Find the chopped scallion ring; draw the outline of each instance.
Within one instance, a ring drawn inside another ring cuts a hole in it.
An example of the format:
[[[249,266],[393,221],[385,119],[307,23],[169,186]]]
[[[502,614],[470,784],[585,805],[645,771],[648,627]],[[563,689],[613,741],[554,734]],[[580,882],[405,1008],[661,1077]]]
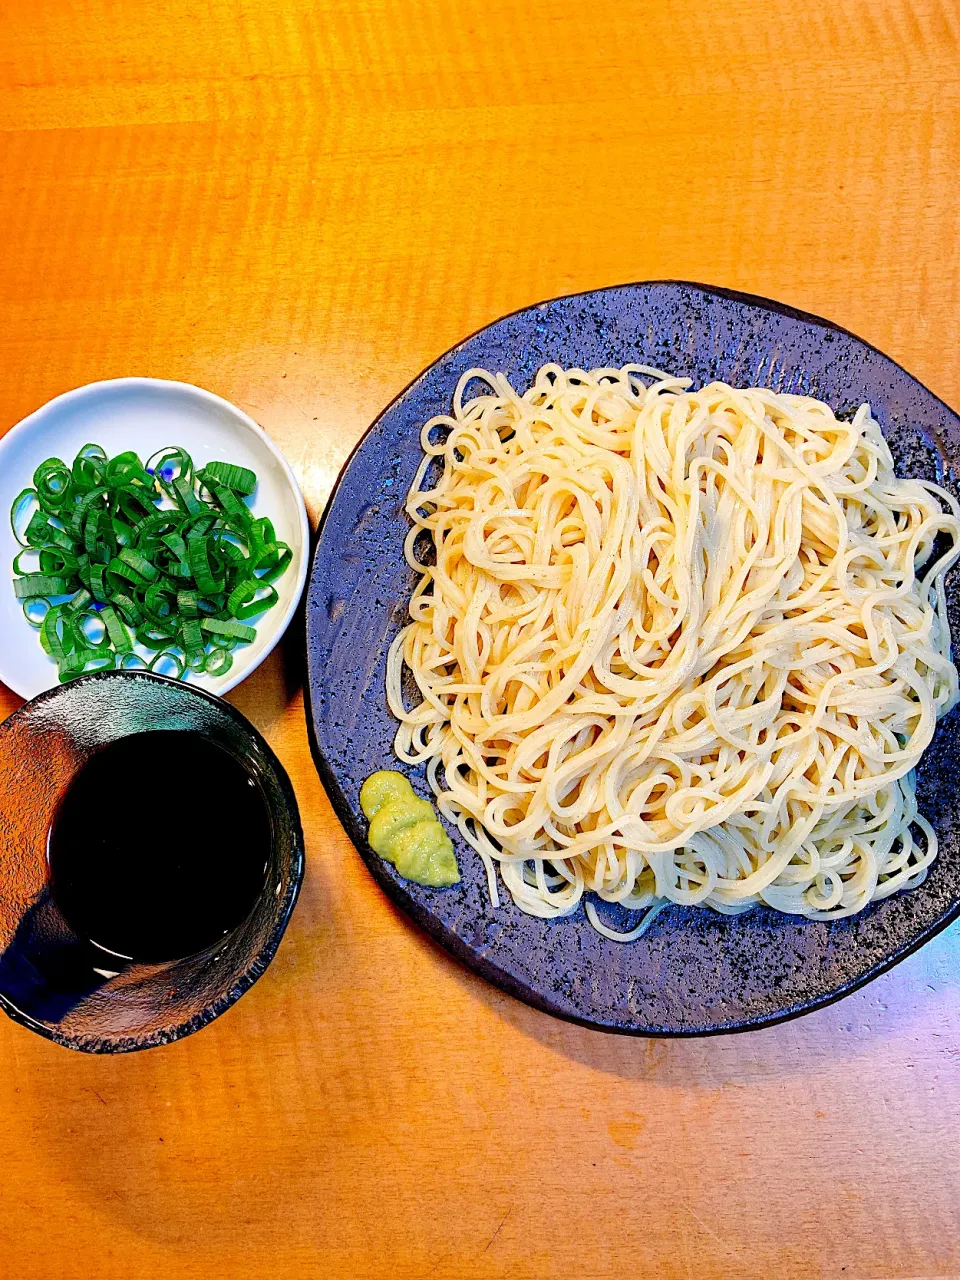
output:
[[[144,464],[133,450],[109,458],[101,446],[88,443],[69,466],[59,458],[45,459],[33,474],[33,487],[20,491],[9,515],[19,550],[13,562],[15,595],[64,681],[89,671],[113,668],[160,670],[179,679],[190,672],[222,677],[232,667],[234,647],[254,641],[257,629],[246,621],[275,606],[279,596],[272,584],[293,560],[289,546],[277,540],[271,520],[253,515],[247,502],[258,484],[253,470],[217,460],[197,472],[187,451],[177,447],[163,448]],[[134,649],[134,641],[153,655],[145,660]]]

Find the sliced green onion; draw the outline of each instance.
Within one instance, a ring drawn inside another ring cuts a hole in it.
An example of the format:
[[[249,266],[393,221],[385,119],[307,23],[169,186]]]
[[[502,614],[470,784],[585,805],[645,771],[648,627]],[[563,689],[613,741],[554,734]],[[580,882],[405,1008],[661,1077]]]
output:
[[[63,683],[79,675],[90,673],[94,671],[114,669],[116,665],[116,654],[112,651],[100,649],[80,649],[69,660],[61,666],[59,681]]]
[[[191,481],[194,473],[192,458],[182,449],[175,446],[169,446],[160,450],[148,459],[146,466],[147,471],[153,473],[155,477],[161,484],[182,476]]]
[[[275,531],[271,521],[264,516],[250,521],[249,534],[252,548],[261,551],[273,545],[276,541]]]
[[[184,617],[181,626],[181,636],[184,649],[188,654],[193,651],[205,649],[205,642],[200,622],[197,618]]]
[[[100,511],[94,508],[88,512],[84,523],[83,544],[88,554],[95,555],[101,543],[100,538]]]
[[[90,565],[87,582],[90,590],[96,601],[104,603],[110,598],[110,592],[104,581],[105,569],[101,564]]]
[[[145,470],[137,454],[133,450],[117,455],[106,463],[104,476],[107,483],[110,487],[127,486],[134,484],[141,484],[152,490],[154,486],[154,479]]]
[[[130,545],[134,539],[134,531],[132,526],[124,520],[113,514],[110,518],[112,528],[114,536],[118,545]]]
[[[251,642],[256,636],[256,629],[241,622],[234,620],[204,619],[201,623],[201,628],[212,635],[219,636],[245,643]]]
[[[145,579],[138,571],[118,556],[113,558],[107,566],[107,570],[114,578],[118,577],[138,587],[145,586]]]
[[[39,596],[58,596],[68,594],[73,590],[73,579],[62,577],[56,577],[39,573],[34,573],[23,576],[14,580],[14,589],[16,597],[21,600]]]
[[[117,508],[126,520],[134,525],[146,515],[152,514],[157,499],[156,490],[137,485],[125,485],[116,491],[114,496]]]
[[[88,606],[92,604],[94,598],[90,592],[85,589],[81,589],[72,599],[63,606],[66,611],[75,614],[87,610]]]
[[[186,561],[187,557],[187,549],[186,544],[182,536],[177,532],[172,532],[162,536],[161,541],[173,554],[180,561]]]
[[[198,593],[194,590],[184,590],[182,589],[177,591],[177,608],[184,619],[195,619],[198,615]]]
[[[10,520],[19,548],[13,562],[15,595],[44,649],[57,664],[61,680],[108,667],[162,669],[180,679],[189,672],[221,676],[232,668],[232,650],[255,639],[256,629],[245,621],[272,607],[279,597],[271,583],[292,561],[291,549],[278,541],[270,519],[254,516],[245,500],[256,490],[256,475],[247,468],[216,461],[197,473],[187,451],[173,447],[161,450],[144,465],[133,450],[109,458],[100,445],[84,445],[71,466],[54,457],[35,468],[34,487],[22,490],[11,507]],[[145,660],[133,650],[134,642],[153,655]]]
[[[143,580],[151,582],[157,578],[158,572],[151,562],[132,548],[126,547],[120,550],[118,558],[140,575]]]
[[[69,553],[74,554],[75,548],[75,544],[66,531],[51,524],[48,524],[47,531],[47,544]]]
[[[227,602],[227,609],[234,618],[242,621],[253,617],[271,607],[277,602],[278,594],[275,588],[260,579],[255,578],[242,581],[231,593]]]
[[[143,612],[131,597],[121,592],[113,593],[111,598],[113,606],[119,610],[125,622],[130,626],[136,627],[140,625],[143,619]]]
[[[25,513],[31,502],[38,501],[38,495],[34,489],[24,489],[15,498],[11,508],[10,518],[11,526],[14,536],[19,544],[23,547],[30,545],[26,539],[26,529],[33,517],[32,512],[27,523],[23,523]],[[22,533],[20,528],[21,524],[23,528]]]
[[[160,621],[170,616],[174,611],[174,598],[170,593],[170,587],[162,581],[157,581],[147,587],[144,597],[144,607],[151,618]]]
[[[53,606],[49,600],[44,597],[32,597],[22,602],[22,609],[25,617],[29,624],[36,629],[40,629],[46,616]]]
[[[96,488],[85,492],[73,511],[69,526],[67,531],[76,539],[80,539],[89,511],[104,499],[109,492],[104,488]]]
[[[181,476],[172,481],[171,486],[181,507],[190,515],[200,514],[204,510],[204,505],[194,494],[192,484]]]
[[[254,569],[255,574],[261,582],[271,583],[281,576],[292,561],[292,550],[286,543],[276,543],[262,553]]]
[[[215,576],[210,563],[208,541],[200,536],[190,536],[187,545],[189,563],[198,587],[203,594],[215,594],[223,588],[223,581]]]
[[[169,535],[174,535],[183,522],[182,513],[164,510],[141,517],[134,525],[132,530],[134,539],[142,548],[156,549]]]
[[[169,650],[165,650],[156,654],[149,664],[149,670],[161,674],[170,674],[159,670],[158,669],[161,663],[168,662],[173,664],[175,668],[172,678],[177,679],[181,679],[185,669],[185,665],[178,657],[175,653]]]
[[[163,650],[176,641],[175,632],[158,625],[148,624],[139,626],[135,632],[137,642],[143,647],[155,652]]]
[[[240,466],[219,461],[214,461],[207,464],[203,470],[199,473],[199,477],[204,484],[208,482],[217,483],[243,496],[250,496],[256,488],[257,480],[255,473],[251,470]]]
[[[221,530],[216,536],[216,547],[217,553],[221,558],[230,562],[228,569],[246,565],[247,558],[241,547]]]
[[[74,486],[80,493],[86,493],[100,486],[103,480],[106,459],[107,455],[100,445],[88,444],[81,449],[74,462],[72,472]]]
[[[56,509],[68,499],[73,483],[71,470],[59,458],[50,458],[40,464],[34,474],[33,481],[41,504]]]
[[[21,567],[21,561],[24,556],[30,556],[39,557],[42,553],[33,547],[25,546],[16,555],[13,562],[13,571],[15,575],[24,575],[35,571],[35,569],[25,568]]]
[[[99,650],[110,645],[110,639],[101,613],[91,610],[85,613],[79,620],[79,631],[86,648],[93,650]]]
[[[204,668],[207,674],[214,676],[220,676],[226,674],[233,665],[233,654],[225,650],[220,650],[206,654]]]
[[[67,629],[60,609],[51,606],[43,619],[40,629],[40,639],[42,647],[61,667],[64,661],[66,653],[74,648],[75,644],[70,642],[65,646],[64,640],[65,636],[69,642],[73,631]]]
[[[132,649],[132,643],[128,632],[123,622],[112,605],[105,605],[101,612],[101,616],[103,620],[107,634],[112,645],[117,652],[126,652]]]
[[[118,666],[122,670],[149,670],[147,662],[140,655],[133,651],[121,654]]]
[[[99,537],[99,542],[101,546],[106,548],[110,556],[117,553],[120,548],[114,528],[113,519],[109,511],[103,510],[98,513]]]
[[[38,508],[33,514],[24,532],[24,537],[28,545],[39,547],[47,545],[49,538],[49,533],[52,528],[49,521],[49,516],[42,508]]]
[[[39,551],[38,562],[39,571],[44,574],[61,577],[69,577],[78,573],[79,563],[71,552],[67,552],[60,548],[45,548]]]
[[[252,519],[249,509],[236,493],[223,485],[211,484],[209,488],[220,505],[227,515],[242,525],[248,525]]]

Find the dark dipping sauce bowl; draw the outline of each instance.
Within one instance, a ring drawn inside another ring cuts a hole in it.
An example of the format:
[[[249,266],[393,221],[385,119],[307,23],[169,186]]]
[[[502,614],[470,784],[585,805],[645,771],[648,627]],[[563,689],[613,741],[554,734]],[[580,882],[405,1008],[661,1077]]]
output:
[[[12,1019],[65,1047],[96,1053],[126,1052],[166,1044],[197,1031],[229,1008],[264,973],[279,945],[299,893],[304,867],[303,838],[296,798],[283,768],[258,731],[228,703],[195,687],[149,673],[109,671],[80,678],[36,697],[0,725],[0,1005]],[[100,809],[89,807],[91,852],[72,846],[85,785],[101,797]],[[164,764],[142,772],[142,804],[130,802],[131,770],[125,768],[124,740],[132,757]],[[128,830],[132,883],[120,882],[126,871],[117,847],[117,832]],[[242,779],[250,787],[250,803],[230,805],[231,786]],[[169,935],[152,907],[164,901],[174,924]],[[115,814],[107,807],[114,770],[118,785]],[[94,939],[102,918],[109,936]],[[209,784],[209,804],[198,803]],[[197,764],[208,767],[200,784]]]

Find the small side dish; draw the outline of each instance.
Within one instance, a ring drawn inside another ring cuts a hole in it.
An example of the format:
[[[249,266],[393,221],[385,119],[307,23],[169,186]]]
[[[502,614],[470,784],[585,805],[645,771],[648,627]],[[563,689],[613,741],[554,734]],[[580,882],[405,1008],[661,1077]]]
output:
[[[139,667],[183,679],[189,672],[223,676],[233,665],[233,649],[256,639],[254,620],[277,603],[278,595],[273,584],[291,564],[293,550],[277,537],[270,519],[255,516],[248,503],[258,484],[252,469],[216,460],[197,471],[186,449],[168,445],[143,463],[134,450],[110,458],[99,444],[86,444],[70,465],[53,456],[36,467],[32,486],[21,490],[11,508],[11,526],[20,549],[13,562],[15,593],[46,654],[57,664],[61,683],[94,670]]]

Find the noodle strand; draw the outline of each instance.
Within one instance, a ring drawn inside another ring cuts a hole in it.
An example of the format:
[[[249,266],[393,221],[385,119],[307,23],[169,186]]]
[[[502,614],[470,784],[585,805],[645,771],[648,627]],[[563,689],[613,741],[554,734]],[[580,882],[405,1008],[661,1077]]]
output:
[[[936,835],[916,809],[913,770],[958,693],[943,578],[960,553],[960,511],[953,496],[935,484],[895,476],[890,451],[866,404],[847,423],[814,398],[715,383],[694,392],[688,382],[642,366],[586,371],[547,365],[522,396],[503,377],[472,368],[457,384],[452,411],[422,428],[424,459],[408,497],[407,559],[420,576],[410,603],[410,622],[390,647],[387,681],[388,704],[400,723],[395,752],[406,763],[424,763],[439,806],[483,860],[496,904],[496,870],[520,909],[543,918],[570,914],[587,894],[648,914],[624,934],[609,929],[588,900],[587,917],[606,936],[629,941],[667,901],[736,913],[758,903],[813,919],[835,919],[922,881],[937,852]],[[417,703],[404,703],[405,670],[412,674]],[[435,564],[419,559],[425,538],[435,550]],[[485,390],[467,399],[467,388],[479,380]]]

